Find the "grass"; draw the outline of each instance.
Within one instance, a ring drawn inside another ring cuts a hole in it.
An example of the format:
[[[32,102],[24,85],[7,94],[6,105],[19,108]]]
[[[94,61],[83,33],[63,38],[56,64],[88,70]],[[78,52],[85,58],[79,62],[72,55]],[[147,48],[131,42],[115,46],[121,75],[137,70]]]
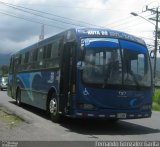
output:
[[[21,118],[9,112],[5,111],[4,110],[0,108],[0,121],[4,122],[6,127],[9,128],[11,128],[23,122],[24,120]]]
[[[160,111],[160,88],[156,88],[154,93],[153,100],[152,109],[156,111]]]

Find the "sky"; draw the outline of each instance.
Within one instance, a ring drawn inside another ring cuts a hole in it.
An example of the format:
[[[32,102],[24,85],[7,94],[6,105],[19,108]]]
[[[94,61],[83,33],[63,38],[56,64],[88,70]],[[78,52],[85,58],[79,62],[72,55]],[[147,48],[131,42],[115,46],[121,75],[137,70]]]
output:
[[[149,12],[145,12],[146,4],[150,8],[154,8],[160,6],[160,0],[0,0],[0,53],[6,53],[10,54],[15,52],[39,41],[39,37],[41,30],[42,24],[44,24],[44,37],[47,38],[70,28],[92,27],[93,28],[107,28],[122,31],[127,33],[132,34],[144,39],[146,43],[151,45],[150,50],[152,49],[152,45],[154,45],[154,29],[155,31],[154,21],[151,23],[137,16],[133,16],[129,13],[134,12],[143,17],[147,19],[155,16]],[[40,13],[40,11],[44,13]]]

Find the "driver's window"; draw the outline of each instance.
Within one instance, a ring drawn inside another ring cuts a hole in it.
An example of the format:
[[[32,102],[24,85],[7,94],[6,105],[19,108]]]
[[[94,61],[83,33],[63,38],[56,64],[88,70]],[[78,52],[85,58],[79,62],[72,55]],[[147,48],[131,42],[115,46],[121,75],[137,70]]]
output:
[[[108,64],[110,59],[111,59],[111,52],[106,52],[106,64]]]
[[[138,74],[142,75],[143,77],[144,73],[144,54],[139,54],[138,57]]]
[[[144,54],[138,54],[136,59],[132,60],[131,61],[131,68],[132,72],[133,72],[139,75],[144,76]]]

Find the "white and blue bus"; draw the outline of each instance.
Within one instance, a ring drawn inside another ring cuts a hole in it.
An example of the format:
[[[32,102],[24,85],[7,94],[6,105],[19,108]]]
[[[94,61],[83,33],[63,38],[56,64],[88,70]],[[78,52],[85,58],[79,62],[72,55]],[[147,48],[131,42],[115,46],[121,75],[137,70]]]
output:
[[[54,122],[58,122],[61,116],[67,116],[77,118],[98,118],[118,120],[119,119],[125,119],[146,118],[151,117],[151,110],[153,90],[152,82],[151,65],[147,47],[143,40],[132,35],[113,30],[105,29],[84,28],[82,29],[71,29],[51,37],[28,47],[27,47],[12,55],[10,62],[8,92],[9,96],[16,100],[17,104],[25,103],[39,108],[45,110],[50,114],[51,118]]]

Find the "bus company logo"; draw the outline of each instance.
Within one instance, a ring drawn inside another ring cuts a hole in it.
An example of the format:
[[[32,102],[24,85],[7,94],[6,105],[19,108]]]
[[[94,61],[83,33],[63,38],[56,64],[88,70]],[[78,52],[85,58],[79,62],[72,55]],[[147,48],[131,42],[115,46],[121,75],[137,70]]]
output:
[[[49,78],[48,83],[53,83],[55,78],[53,77],[55,77],[54,72],[51,72],[50,76],[50,80]]]
[[[118,96],[125,97],[126,97],[127,93],[126,91],[122,90],[121,89],[118,93]]]

